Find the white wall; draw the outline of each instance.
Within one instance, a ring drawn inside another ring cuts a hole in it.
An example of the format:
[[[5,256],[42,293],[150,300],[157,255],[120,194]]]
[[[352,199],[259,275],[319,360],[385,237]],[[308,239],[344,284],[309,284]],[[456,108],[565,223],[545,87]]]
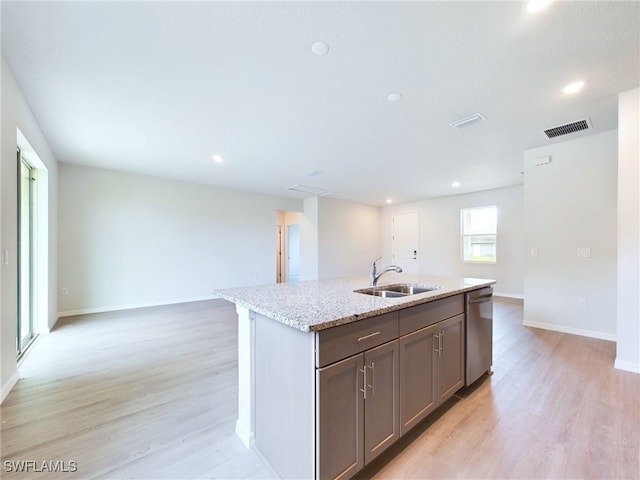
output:
[[[524,152],[525,172],[525,224],[526,248],[524,324],[528,325],[613,340],[616,332],[616,264],[617,130],[553,144]],[[577,248],[591,248],[591,258],[578,258]],[[535,166],[543,156],[551,156],[551,164]],[[538,257],[530,256],[531,249],[538,249]]]
[[[234,191],[139,175],[60,163],[59,263],[59,286],[67,293],[59,297],[61,315],[170,303],[209,298],[215,288],[271,283],[275,282],[276,258],[275,225],[283,220],[282,210],[305,210],[298,217],[301,224],[301,279],[326,278],[366,273],[370,262],[380,251],[380,208],[325,198],[314,198],[303,201]]]
[[[618,210],[617,305],[617,348],[615,366],[621,369],[640,372],[640,216],[640,170],[639,166],[640,152],[640,89],[636,89],[620,94],[619,100],[618,177]]]
[[[276,254],[275,242],[277,210],[302,210],[301,201],[228,190],[201,185],[60,163],[59,263],[59,285],[69,293],[59,298],[61,314],[68,314],[188,301],[211,297],[212,289],[275,282]]]
[[[380,227],[380,208],[372,206],[338,200],[333,198],[319,197],[318,260],[318,278],[322,279],[358,275],[364,275],[368,274],[370,262],[380,255],[381,248]]]
[[[37,325],[38,330],[45,330],[53,324],[57,318],[57,211],[58,189],[58,167],[57,162],[26,101],[8,65],[3,56],[2,60],[1,85],[2,104],[1,111],[1,165],[0,182],[1,248],[0,305],[1,315],[0,336],[1,364],[0,375],[3,399],[17,379],[15,339],[16,335],[17,297],[17,167],[16,152],[18,127],[29,142],[47,169],[48,187],[48,246],[48,291],[41,292],[46,299],[45,325]],[[4,263],[4,250],[8,252],[8,265]]]
[[[495,290],[496,294],[511,296],[521,298],[523,293],[523,245],[524,241],[523,198],[523,186],[515,186],[506,188],[425,200],[394,206],[387,206],[382,209],[382,232],[384,259],[380,264],[385,265],[391,262],[392,241],[392,219],[395,212],[419,211],[419,274],[487,278],[496,280]],[[461,208],[494,205],[498,206],[497,262],[493,264],[476,264],[464,263],[461,259],[460,214]]]
[[[326,197],[314,197],[304,201],[303,219],[301,225],[301,280],[324,279],[367,274],[370,262],[378,256],[381,249],[380,234],[380,208]]]
[[[313,280],[318,279],[318,197],[313,197],[303,200],[303,213],[300,228],[301,255],[300,262],[300,280]]]

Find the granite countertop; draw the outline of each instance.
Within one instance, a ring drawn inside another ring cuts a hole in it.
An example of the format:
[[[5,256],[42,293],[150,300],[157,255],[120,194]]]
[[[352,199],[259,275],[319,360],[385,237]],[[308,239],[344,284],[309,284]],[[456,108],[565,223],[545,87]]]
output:
[[[305,332],[321,330],[343,324],[462,293],[494,284],[496,280],[469,278],[432,276],[388,273],[378,281],[378,287],[400,283],[413,283],[438,286],[441,288],[429,292],[402,297],[384,298],[353,292],[357,289],[367,288],[370,283],[367,275],[324,280],[318,280],[223,289],[213,291],[214,295],[232,302],[269,318]]]

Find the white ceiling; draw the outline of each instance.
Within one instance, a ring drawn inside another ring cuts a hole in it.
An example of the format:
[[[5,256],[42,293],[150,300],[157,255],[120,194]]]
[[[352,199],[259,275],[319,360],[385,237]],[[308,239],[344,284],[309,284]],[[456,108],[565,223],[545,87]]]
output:
[[[640,2],[557,2],[535,15],[527,12],[523,2],[16,2],[2,1],[2,49],[58,161],[136,172],[284,196],[306,197],[284,188],[298,183],[334,192],[335,197],[381,206],[388,197],[398,202],[494,188],[522,183],[522,151],[550,143],[540,130],[590,116],[595,133],[617,128],[617,93],[640,86]],[[478,111],[488,119],[457,130],[448,123]],[[562,86],[578,78],[587,82],[582,92],[572,96],[561,93]],[[326,56],[314,56],[310,47],[316,40],[328,43],[330,50]],[[394,103],[386,100],[390,93],[400,93],[404,99]],[[225,157],[221,165],[211,161],[213,153]],[[322,172],[316,176],[303,175],[310,168]],[[454,179],[462,183],[458,190],[450,187]],[[556,142],[585,134],[576,132]]]

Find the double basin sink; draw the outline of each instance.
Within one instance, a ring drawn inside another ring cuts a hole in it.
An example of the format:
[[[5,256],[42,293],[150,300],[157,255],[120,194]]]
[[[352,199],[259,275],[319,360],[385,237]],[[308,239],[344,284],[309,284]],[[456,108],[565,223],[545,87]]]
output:
[[[440,286],[420,284],[403,283],[401,284],[385,285],[356,290],[353,292],[387,298],[405,297],[408,296],[438,290]]]

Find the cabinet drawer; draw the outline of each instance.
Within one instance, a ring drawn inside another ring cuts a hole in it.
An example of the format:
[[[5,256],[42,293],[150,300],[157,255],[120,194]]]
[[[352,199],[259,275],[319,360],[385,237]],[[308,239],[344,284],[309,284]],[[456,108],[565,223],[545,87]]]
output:
[[[416,331],[420,329],[464,312],[465,307],[463,294],[459,294],[454,296],[410,307],[399,311],[399,335],[401,336]]]
[[[398,338],[398,312],[392,312],[320,331],[316,333],[316,367],[322,367],[342,359]]]

